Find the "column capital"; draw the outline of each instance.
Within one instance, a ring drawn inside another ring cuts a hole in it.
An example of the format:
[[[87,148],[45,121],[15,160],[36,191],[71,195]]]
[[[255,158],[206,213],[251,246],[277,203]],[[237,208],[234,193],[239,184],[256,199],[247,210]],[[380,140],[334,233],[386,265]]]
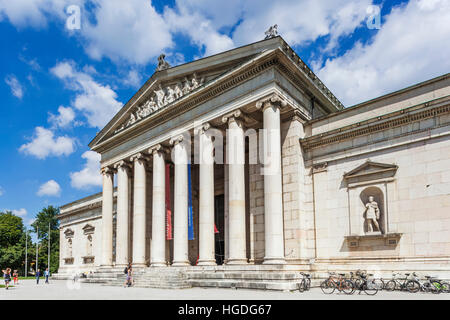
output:
[[[122,168],[122,167],[128,170],[129,169],[131,168],[130,163],[124,160],[122,160],[118,161],[118,162],[114,164],[114,168],[117,169]]]
[[[262,99],[258,101],[257,100],[256,107],[257,109],[261,109],[263,112],[266,108],[271,107],[276,107],[281,109],[287,106],[287,101],[277,93],[274,93],[268,97]]]
[[[157,145],[150,147],[147,151],[149,154],[154,155],[154,154],[159,152],[162,153],[169,153],[169,150],[161,145],[162,144],[157,144]]]
[[[181,134],[171,138],[169,142],[171,146],[173,146],[177,145],[177,144],[182,142],[184,140],[184,136]]]
[[[207,122],[195,128],[194,129],[194,134],[203,134],[211,128],[214,128],[210,125],[211,124]]]
[[[149,160],[147,156],[144,154],[140,152],[136,154],[131,156],[130,159],[131,162],[139,161],[143,161],[145,162]]]
[[[102,168],[101,167],[100,171],[102,175],[107,174],[114,174],[116,170],[114,168],[107,166]]]

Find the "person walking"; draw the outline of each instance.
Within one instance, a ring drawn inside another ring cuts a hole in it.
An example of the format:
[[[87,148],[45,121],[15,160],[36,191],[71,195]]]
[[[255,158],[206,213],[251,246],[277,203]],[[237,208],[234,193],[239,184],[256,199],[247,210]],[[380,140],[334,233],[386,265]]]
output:
[[[125,289],[129,284],[130,278],[130,275],[129,277],[131,267],[131,263],[130,263],[125,267],[124,272],[125,276],[126,274],[126,279],[124,285]]]
[[[18,284],[18,271],[16,270],[14,270],[13,275],[14,285]]]
[[[49,276],[50,274],[48,268],[46,268],[45,272],[44,270],[45,282],[47,284],[49,284]]]
[[[128,285],[128,286],[132,286],[133,285],[132,270],[132,266],[130,265],[128,269],[127,279]]]
[[[40,269],[37,269],[35,277],[36,277],[36,284],[39,284],[40,273]]]
[[[5,269],[7,270],[2,270],[2,271],[4,274],[5,287],[7,291],[9,288],[9,284],[11,280],[11,269],[9,268]]]

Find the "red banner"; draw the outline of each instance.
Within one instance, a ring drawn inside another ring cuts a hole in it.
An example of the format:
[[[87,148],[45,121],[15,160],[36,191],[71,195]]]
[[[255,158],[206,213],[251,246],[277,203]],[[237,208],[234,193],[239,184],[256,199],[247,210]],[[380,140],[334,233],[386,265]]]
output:
[[[172,240],[172,218],[171,206],[170,185],[170,165],[166,163],[165,172],[165,194],[166,216],[166,240]]]

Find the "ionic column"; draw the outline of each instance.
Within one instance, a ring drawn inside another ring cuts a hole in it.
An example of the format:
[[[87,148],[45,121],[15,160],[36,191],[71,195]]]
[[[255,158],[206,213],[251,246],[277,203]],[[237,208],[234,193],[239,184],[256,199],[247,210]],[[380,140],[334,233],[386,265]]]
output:
[[[126,266],[129,262],[129,254],[128,250],[130,237],[129,234],[129,197],[128,199],[129,192],[128,188],[129,182],[129,165],[124,161],[119,161],[115,166],[117,170],[117,217],[116,221],[117,225],[116,242],[116,266]]]
[[[153,188],[152,201],[153,199],[152,208],[152,231],[151,254],[151,266],[155,267],[166,266],[165,230],[166,226],[165,213],[166,215],[165,198],[165,184],[171,181],[165,181],[165,169],[164,150],[160,144],[149,149],[149,153],[151,153],[153,157]]]
[[[146,267],[146,254],[145,250],[146,246],[146,173],[146,159],[142,153],[138,153],[129,159],[134,162],[134,192],[133,215],[133,255],[132,262],[135,267]]]
[[[170,144],[173,145],[174,160],[175,166],[174,197],[174,236],[173,243],[174,247],[173,252],[173,266],[186,266],[190,265],[188,258],[188,178],[187,165],[188,161],[187,150],[188,144],[181,135],[170,140]]]
[[[243,125],[242,121],[237,118],[242,117],[241,110],[237,110],[232,113],[224,116],[222,119],[223,123],[228,123],[226,146],[226,153],[228,168],[228,193],[229,203],[228,228],[229,236],[228,234],[229,254],[227,264],[247,264],[246,249],[246,224],[245,213],[246,213],[245,202],[245,141]]]
[[[272,95],[269,99],[261,101],[257,103],[257,108],[263,110],[264,132],[264,165],[263,169],[264,181],[264,203],[265,255],[263,264],[285,264],[284,247],[284,225],[283,214],[282,191],[281,154],[280,108],[287,104],[277,95]]]
[[[112,260],[113,256],[112,252],[113,244],[113,196],[114,172],[110,168],[106,167],[102,169],[103,182],[102,199],[102,255],[101,266],[112,266]]]
[[[216,265],[215,254],[214,216],[214,147],[211,132],[209,123],[205,123],[198,131],[200,135],[200,188],[199,211],[199,256],[198,265]]]

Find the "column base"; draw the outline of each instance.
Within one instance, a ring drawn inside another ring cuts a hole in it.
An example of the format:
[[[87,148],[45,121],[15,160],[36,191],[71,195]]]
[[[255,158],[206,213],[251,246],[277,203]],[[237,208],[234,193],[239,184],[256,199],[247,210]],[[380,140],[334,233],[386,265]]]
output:
[[[200,266],[216,266],[217,264],[216,265],[216,260],[212,259],[206,260],[208,259],[202,260],[199,259],[197,265]]]
[[[272,265],[277,265],[286,264],[285,258],[283,257],[276,257],[268,258],[270,257],[265,257],[263,263],[261,264]]]
[[[226,264],[229,265],[247,265],[248,263],[247,259],[245,258],[246,259],[240,258],[241,259],[237,258],[230,258],[228,259]]]
[[[172,266],[176,267],[181,266],[189,266],[191,265],[189,261],[185,260],[187,261],[174,261],[172,264]]]
[[[151,262],[150,267],[167,267],[167,263],[163,261],[154,261],[156,262]]]
[[[135,268],[143,268],[147,267],[147,264],[145,263],[132,263],[132,267]]]

